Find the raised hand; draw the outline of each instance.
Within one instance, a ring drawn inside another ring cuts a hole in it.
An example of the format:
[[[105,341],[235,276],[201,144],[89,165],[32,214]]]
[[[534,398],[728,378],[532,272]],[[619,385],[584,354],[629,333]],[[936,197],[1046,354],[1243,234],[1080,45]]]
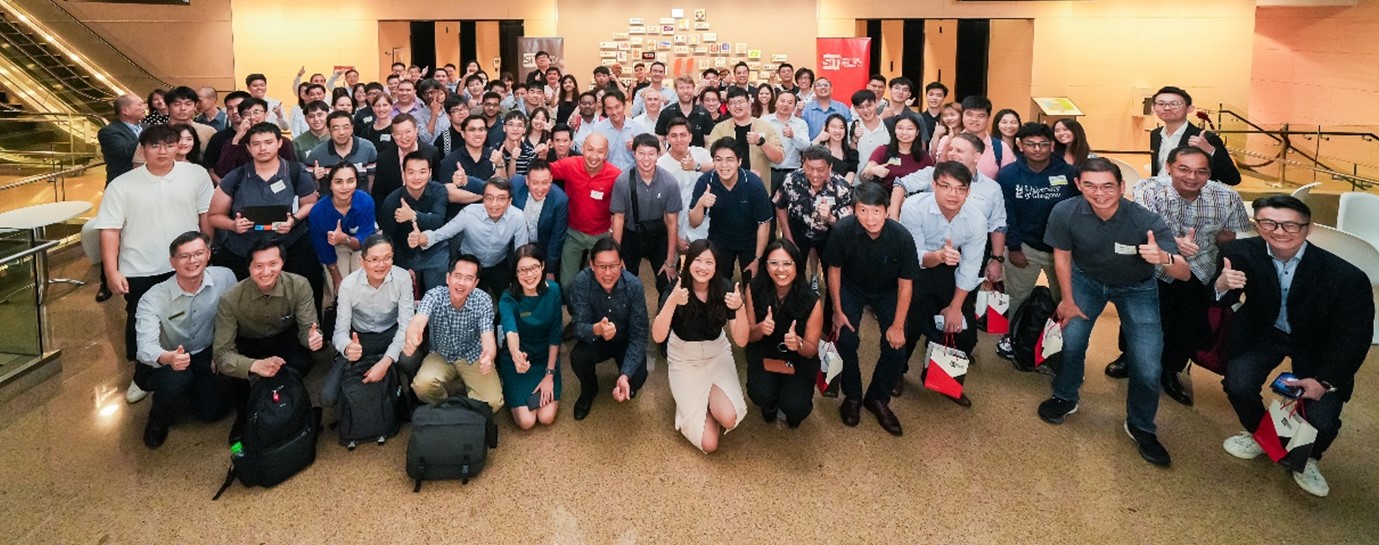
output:
[[[716,203],[716,196],[710,191],[706,191],[701,196],[696,205],[705,209],[712,208]]]
[[[334,230],[327,232],[327,241],[331,246],[342,244],[348,239],[348,235],[343,231],[342,220],[337,220],[337,225]]]
[[[1192,257],[1200,252],[1200,247],[1195,241],[1196,235],[1195,227],[1189,229],[1184,237],[1174,237],[1179,250],[1179,254],[1185,257]]]
[[[1229,258],[1224,258],[1222,271],[1215,284],[1217,291],[1223,293],[1232,290],[1244,288],[1247,282],[1247,278],[1244,271],[1233,269]]]
[[[320,166],[319,161],[313,161],[312,173],[314,178],[321,181],[327,173],[328,169],[324,168]]]
[[[797,321],[792,321],[783,338],[783,343],[788,350],[793,351],[797,351],[801,348],[803,340],[796,332]]]
[[[940,261],[944,264],[951,266],[955,266],[958,265],[961,258],[960,252],[954,248],[951,238],[947,238],[944,245],[938,252]]]
[[[274,230],[279,234],[287,234],[295,226],[296,218],[291,213],[287,213],[283,222],[277,222],[274,226]]]
[[[526,353],[514,348],[511,352],[515,369],[519,373],[525,373],[530,369],[531,365]]]
[[[678,307],[687,304],[689,300],[689,289],[682,286],[682,281],[678,280],[672,289],[667,301],[668,304]]]
[[[490,154],[490,161],[495,167],[499,165],[504,165],[505,161],[501,149],[495,147]]]
[[[312,351],[320,350],[323,346],[324,340],[323,336],[319,330],[318,324],[314,323],[310,326],[308,334],[308,348]]]
[[[1147,242],[1137,247],[1139,255],[1148,263],[1155,265],[1162,265],[1166,260],[1165,254],[1156,243],[1153,231],[1147,231]]]
[[[736,311],[743,308],[743,301],[741,292],[740,283],[734,283],[734,290],[725,294],[724,301],[729,310]]]
[[[362,358],[362,345],[360,342],[358,333],[356,332],[352,334],[351,341],[345,348],[344,353],[346,359],[351,362],[355,362]]]
[[[417,213],[411,208],[406,199],[402,199],[399,208],[395,211],[394,218],[397,223],[403,223],[417,220]]]
[[[252,229],[254,225],[253,222],[243,217],[241,213],[237,212],[235,216],[233,231],[239,234],[245,233]]]
[[[412,248],[419,248],[425,246],[428,242],[428,237],[420,230],[417,222],[413,219],[412,224],[412,230],[408,235],[408,245]]]
[[[174,371],[181,371],[186,369],[191,363],[190,354],[187,353],[182,345],[180,345],[172,352],[172,356],[170,366]]]
[[[1198,148],[1210,155],[1214,154],[1215,148],[1207,138],[1209,131],[1203,131],[1201,134],[1189,137],[1187,144],[1189,146]]]
[[[760,330],[763,336],[769,336],[773,334],[775,330],[775,322],[773,316],[773,308],[768,306],[768,310],[763,320],[759,324]]]
[[[597,327],[596,334],[600,335],[604,340],[609,341],[613,340],[616,336],[617,332],[617,326],[606,317],[605,317],[595,325]]]

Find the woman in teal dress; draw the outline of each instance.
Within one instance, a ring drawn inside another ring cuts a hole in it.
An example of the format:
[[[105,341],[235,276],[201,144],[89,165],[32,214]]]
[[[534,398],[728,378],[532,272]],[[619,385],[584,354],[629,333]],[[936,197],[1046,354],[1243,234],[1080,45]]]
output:
[[[502,384],[503,392],[516,423],[523,429],[530,429],[538,423],[548,425],[554,423],[561,394],[561,377],[558,366],[558,357],[562,336],[562,300],[559,285],[546,279],[544,256],[536,245],[528,244],[517,249],[514,256],[516,282],[500,297],[499,308],[502,329],[505,333],[506,349],[501,351],[497,367]]]

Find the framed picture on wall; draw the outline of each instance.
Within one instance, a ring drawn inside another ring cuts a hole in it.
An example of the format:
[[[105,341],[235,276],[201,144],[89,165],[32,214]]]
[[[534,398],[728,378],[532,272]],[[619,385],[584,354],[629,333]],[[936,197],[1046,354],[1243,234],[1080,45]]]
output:
[[[612,41],[600,41],[599,44],[599,49],[604,50],[617,49],[617,43]]]
[[[663,25],[674,25],[676,22],[676,18],[672,17],[659,18],[659,23]]]
[[[641,26],[633,26],[628,28],[628,34],[633,36],[646,34],[646,28]]]
[[[698,70],[704,70],[710,68],[712,65],[712,60],[704,57],[696,58],[696,65]]]
[[[748,59],[756,60],[760,60],[762,56],[761,50],[752,49],[754,50],[748,50],[747,55]]]
[[[694,25],[694,30],[701,31],[710,29],[710,23],[706,22],[696,22]]]
[[[788,55],[782,54],[773,54],[771,57],[771,61],[774,63],[781,63],[788,62]]]
[[[678,30],[689,30],[690,24],[688,20],[681,19],[677,24]]]
[[[706,9],[695,9],[693,13],[695,21],[706,21]]]
[[[661,35],[673,35],[675,32],[675,26],[672,24],[661,25]]]
[[[683,45],[688,44],[688,36],[683,34],[679,35],[674,35],[673,42],[678,45]]]
[[[673,53],[677,56],[684,56],[689,54],[689,50],[688,46],[674,46]]]
[[[754,71],[761,70],[762,66],[760,62],[749,62],[747,63],[749,70]]]
[[[702,41],[706,43],[712,43],[717,41],[716,33],[706,33],[708,32],[702,34]]]
[[[718,57],[713,59],[713,66],[716,68],[727,68],[727,59],[722,57]]]
[[[700,42],[700,36],[696,34],[689,34],[688,37],[688,43],[692,45],[699,44]]]
[[[626,63],[628,60],[628,56],[629,52],[620,50],[616,52],[616,57],[617,62],[622,63]]]
[[[732,52],[733,48],[733,44],[729,42],[721,42],[719,45],[719,52],[722,54],[728,54]]]
[[[617,51],[600,51],[600,58],[616,58],[617,54]]]
[[[619,42],[617,49],[621,51],[626,51],[631,50],[632,44],[628,42]]]
[[[612,36],[614,41],[618,41],[625,40],[629,39],[629,34],[624,32],[625,33],[614,33]]]
[[[662,63],[666,63],[669,58],[668,52],[657,52],[655,55],[654,60]]]
[[[629,44],[633,46],[638,46],[642,45],[644,41],[643,37],[639,36],[633,36],[629,38]]]
[[[742,42],[735,43],[734,53],[740,55],[746,55],[748,51],[748,47],[746,43]]]
[[[619,62],[614,59],[601,59],[600,61],[600,65],[605,66],[610,66]]]
[[[657,43],[657,50],[670,50],[672,46],[672,42],[664,40]]]
[[[681,8],[671,8],[671,17],[677,19],[684,18],[684,10]]]
[[[708,47],[704,46],[697,46],[693,48],[693,53],[697,55],[705,55],[709,54]]]
[[[629,26],[639,26],[644,25],[644,20],[641,18],[629,18],[628,21]]]

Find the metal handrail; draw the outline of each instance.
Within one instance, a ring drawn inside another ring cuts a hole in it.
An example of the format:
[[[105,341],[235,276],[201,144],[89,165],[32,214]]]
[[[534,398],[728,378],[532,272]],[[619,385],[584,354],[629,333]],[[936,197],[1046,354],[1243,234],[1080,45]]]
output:
[[[1233,155],[1238,155],[1270,160],[1284,164],[1304,168],[1322,174],[1330,176],[1332,179],[1347,182],[1352,185],[1352,190],[1361,191],[1366,191],[1379,186],[1379,181],[1350,174],[1323,167],[1318,167],[1319,163],[1307,163],[1274,157],[1243,149],[1227,147],[1227,151]],[[1280,178],[1279,184],[1290,184],[1286,179]]]
[[[95,162],[77,167],[73,167],[59,171],[34,175],[20,179],[5,185],[0,185],[0,191],[3,191],[31,184],[38,183],[54,182],[71,175],[78,175],[91,168],[106,164],[102,159]]]
[[[64,81],[66,78],[62,75],[57,74],[47,63],[46,61],[38,59],[18,43],[13,40],[5,40],[10,43],[14,51],[31,61],[34,67],[57,81]],[[85,101],[95,101],[106,100],[110,97],[104,95],[93,97],[88,93],[76,88],[75,86],[68,86],[67,89]],[[41,43],[37,44],[42,47]]]
[[[110,124],[110,120],[103,116],[95,114],[75,112],[71,113],[59,112],[32,112],[21,110],[14,110],[20,114],[15,116],[8,116],[0,115],[0,123],[7,122],[54,122],[55,119],[70,118],[82,118],[102,126]]]
[[[47,250],[60,244],[61,240],[52,240],[48,241],[40,241],[43,243],[14,254],[4,256],[0,256],[0,264],[7,266],[12,262]]]

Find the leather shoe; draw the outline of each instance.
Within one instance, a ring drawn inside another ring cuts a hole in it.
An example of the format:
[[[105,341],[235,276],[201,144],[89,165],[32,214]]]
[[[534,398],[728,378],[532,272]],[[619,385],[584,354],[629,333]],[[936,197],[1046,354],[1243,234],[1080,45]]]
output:
[[[1121,354],[1106,366],[1105,370],[1105,374],[1112,378],[1123,379],[1128,377],[1125,355]]]
[[[95,301],[99,303],[110,299],[114,295],[107,286],[102,285],[97,293],[95,297]]]
[[[897,381],[891,392],[891,397],[897,397],[901,396],[904,390],[905,384],[903,374]]]
[[[881,427],[894,436],[900,436],[904,434],[898,419],[885,403],[883,403],[878,400],[870,400],[863,403],[867,410],[875,415]]]
[[[591,409],[593,401],[593,396],[587,397],[581,396],[575,401],[573,412],[574,419],[578,421],[585,419],[588,415]]]
[[[945,395],[943,397],[962,407],[969,408],[973,405],[969,397],[964,393],[957,398],[953,398]]]
[[[860,410],[862,403],[858,400],[854,398],[845,398],[840,406],[839,410],[842,421],[846,426],[855,427],[860,423]]]
[[[765,422],[768,423],[775,423],[778,418],[778,409],[774,408],[759,408]]]
[[[1156,434],[1143,431],[1130,426],[1127,420],[1124,424],[1124,428],[1127,433],[1137,445],[1138,450],[1143,459],[1155,465],[1166,467],[1171,467],[1171,456],[1158,440]]]
[[[170,428],[165,424],[160,424],[150,419],[146,425],[143,435],[143,441],[146,447],[152,450],[160,447],[165,442]]]
[[[1181,381],[1176,373],[1166,372],[1162,375],[1162,383],[1164,392],[1172,399],[1186,406],[1192,406],[1194,403],[1193,393],[1190,386],[1186,385]]]

